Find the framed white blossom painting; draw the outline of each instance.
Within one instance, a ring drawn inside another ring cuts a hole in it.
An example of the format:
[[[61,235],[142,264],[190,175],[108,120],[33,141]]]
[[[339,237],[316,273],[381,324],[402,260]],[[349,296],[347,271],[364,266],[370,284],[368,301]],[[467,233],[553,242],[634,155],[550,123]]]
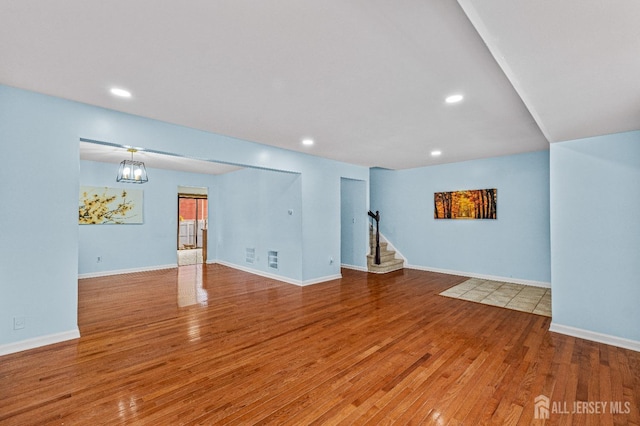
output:
[[[94,224],[143,224],[143,190],[139,189],[129,189],[87,186],[80,186],[79,209],[79,224],[87,225]]]

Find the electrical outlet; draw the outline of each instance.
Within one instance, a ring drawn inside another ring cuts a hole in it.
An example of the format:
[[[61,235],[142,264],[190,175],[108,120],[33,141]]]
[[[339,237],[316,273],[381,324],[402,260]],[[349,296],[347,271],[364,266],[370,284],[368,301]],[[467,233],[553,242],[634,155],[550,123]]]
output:
[[[14,330],[24,329],[25,327],[25,323],[26,321],[24,316],[19,316],[21,317],[14,317],[14,327],[13,325]]]
[[[100,256],[98,256],[96,261],[97,263],[101,263],[102,261],[102,257]]]

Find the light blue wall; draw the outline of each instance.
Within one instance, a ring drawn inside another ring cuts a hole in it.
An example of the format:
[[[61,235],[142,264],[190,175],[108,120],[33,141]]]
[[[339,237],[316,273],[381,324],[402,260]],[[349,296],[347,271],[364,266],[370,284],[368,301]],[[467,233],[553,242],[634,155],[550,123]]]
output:
[[[633,340],[640,342],[640,133],[638,131],[551,144],[551,223],[553,298],[552,311],[554,324],[563,325]]]
[[[358,180],[343,178],[341,182],[341,264],[361,268],[366,268],[366,256],[368,253],[368,237],[367,194],[366,182]]]
[[[381,212],[381,231],[413,266],[472,274],[516,279],[544,284],[550,283],[549,194],[549,151],[531,153],[398,171],[371,169],[371,209]],[[497,220],[435,220],[433,198],[435,192],[497,187]]]
[[[551,170],[548,153],[542,152],[394,172],[376,169],[371,172],[371,209],[382,211],[382,232],[417,266],[548,282],[553,271],[553,323],[640,341],[640,283],[640,222],[635,218],[640,210],[640,132],[631,132],[551,145]],[[79,230],[77,219],[78,190],[81,177],[78,144],[81,137],[175,153],[192,157],[290,171],[300,174],[290,185],[300,187],[301,223],[302,281],[339,274],[339,262],[330,263],[328,258],[340,259],[341,177],[370,182],[368,169],[81,104],[0,85],[0,142],[4,159],[0,172],[0,296],[0,346],[77,330],[77,271],[98,272],[93,262],[98,250],[87,234],[98,230]],[[433,191],[498,187],[498,221],[433,221]],[[171,203],[156,193],[155,184],[209,186],[209,197],[220,201],[227,196],[212,177],[161,171],[145,187],[153,193],[144,208]],[[133,264],[103,252],[105,269],[152,266],[174,261],[173,249],[160,252],[154,259],[141,258]],[[171,231],[176,216],[151,215],[147,234],[155,242],[175,241]],[[112,171],[83,164],[82,183],[100,185]],[[24,317],[27,325],[21,330],[13,330],[13,317]],[[549,170],[551,174],[551,232],[549,228]],[[296,202],[288,191],[282,206]],[[215,206],[211,223],[217,224]],[[553,257],[550,265],[550,232]]]
[[[42,102],[43,96],[0,86],[0,140],[3,161],[0,170],[0,327],[0,345],[53,334],[77,331],[77,291],[78,249],[77,206],[79,175],[79,150],[77,129],[68,125],[68,118],[83,108],[78,104],[73,105],[59,99],[49,98]],[[13,330],[13,317],[25,317],[25,329]]]
[[[179,186],[207,187],[209,191],[209,218],[208,259],[221,261],[298,281],[302,281],[302,267],[301,174],[249,168],[218,176],[197,174],[154,169],[148,169],[150,178],[148,183],[133,188],[144,190],[144,225],[104,225],[100,226],[79,225],[79,274],[86,274],[144,268],[171,266],[176,264],[177,194]],[[132,188],[132,185],[114,183],[117,165],[97,162],[81,161],[81,185]],[[271,249],[279,252],[279,264],[277,270],[267,266],[267,253]],[[257,261],[253,264],[246,264],[246,248],[256,248]],[[125,242],[140,241],[139,251],[123,252],[122,248]],[[102,262],[96,262],[99,255]]]
[[[340,177],[368,181],[368,168],[361,167],[205,132],[0,85],[0,134],[4,160],[0,172],[3,203],[11,201],[12,205],[34,206],[34,219],[23,226],[15,226],[12,220],[14,213],[3,204],[1,221],[0,255],[5,259],[0,267],[0,345],[77,329],[77,285],[79,233],[77,219],[78,192],[80,175],[78,144],[80,138],[90,139],[162,151],[200,159],[211,160],[296,172],[302,174],[302,281],[311,281],[340,274],[339,262],[329,263],[329,256],[338,259],[340,254]],[[17,331],[13,330],[13,316],[26,316],[27,328]]]
[[[177,261],[176,249],[177,245],[177,200],[178,186],[187,186],[212,188],[216,186],[216,176],[155,169],[148,169],[149,182],[142,185],[121,184],[114,181],[118,165],[98,162],[80,161],[80,184],[84,185],[143,190],[144,195],[143,206],[144,224],[116,225],[79,225],[79,261],[78,270],[79,274],[89,274],[110,271],[117,271],[176,265]],[[209,244],[208,258],[215,258],[215,244]],[[123,247],[137,248],[139,250],[123,251]],[[208,233],[214,234],[216,229],[212,226]],[[209,214],[215,214],[211,210],[216,206],[211,204]],[[101,256],[101,263],[97,262],[97,256]]]
[[[254,169],[244,169],[219,176],[220,190],[215,204],[217,233],[216,240],[218,259],[243,267],[285,277],[298,281],[302,281],[302,207],[301,174]],[[267,261],[268,251],[278,251],[278,269],[270,268]],[[255,249],[255,263],[247,263],[246,256],[246,248]]]

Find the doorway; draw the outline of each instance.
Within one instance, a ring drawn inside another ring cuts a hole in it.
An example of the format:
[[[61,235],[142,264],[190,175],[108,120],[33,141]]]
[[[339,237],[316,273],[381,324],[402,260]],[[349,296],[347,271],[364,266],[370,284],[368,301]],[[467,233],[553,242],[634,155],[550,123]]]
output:
[[[358,270],[366,271],[366,256],[368,253],[367,185],[365,181],[346,178],[341,178],[341,207],[341,266]]]
[[[177,240],[178,266],[206,263],[207,253],[208,209],[208,197],[206,188],[179,187],[178,196],[178,221]]]

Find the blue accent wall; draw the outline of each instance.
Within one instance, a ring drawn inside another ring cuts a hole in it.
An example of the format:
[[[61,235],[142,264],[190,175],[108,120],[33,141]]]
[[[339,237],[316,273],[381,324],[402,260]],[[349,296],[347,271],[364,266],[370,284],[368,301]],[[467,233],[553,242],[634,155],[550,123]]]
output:
[[[352,266],[358,269],[366,269],[366,256],[369,250],[367,243],[368,239],[367,192],[366,182],[358,180],[343,178],[341,181],[341,256],[340,261],[342,265]]]
[[[219,193],[214,206],[214,214],[217,231],[215,239],[219,259],[239,266],[288,278],[298,281],[302,280],[302,190],[300,174],[254,169],[245,169],[219,176]],[[278,255],[277,269],[268,265],[268,251],[276,251]],[[246,248],[255,249],[255,259],[253,263],[247,263]]]
[[[632,340],[640,342],[640,132],[636,131],[551,144],[551,223],[553,298],[552,305],[553,323]]]
[[[381,230],[413,266],[547,283],[553,281],[553,323],[640,342],[640,256],[640,131],[552,144],[548,151],[398,171],[366,168],[165,123],[0,85],[0,138],[4,162],[0,170],[0,302],[0,347],[22,342],[77,331],[77,274],[172,264],[175,260],[175,195],[178,185],[208,187],[210,201],[210,256],[241,264],[247,247],[255,245],[260,259],[256,269],[267,270],[265,252],[274,248],[280,255],[280,275],[307,283],[340,274],[342,207],[349,204],[341,196],[345,178],[370,184],[370,209],[382,212]],[[79,184],[114,186],[114,165],[79,161],[79,138],[136,146],[207,160],[217,160],[256,168],[215,176],[150,169],[150,181],[145,186],[145,225],[80,228],[77,222]],[[494,221],[433,220],[433,192],[484,188],[498,188],[498,219]],[[145,240],[147,252],[131,258],[122,257],[114,248],[131,232]],[[13,322],[16,317],[25,319],[25,328],[14,331]],[[363,248],[367,245],[366,231],[361,238]],[[100,266],[95,261],[96,256],[104,256]]]
[[[90,274],[104,272],[177,265],[177,202],[178,186],[186,186],[216,188],[216,176],[155,169],[148,169],[149,182],[142,185],[116,183],[115,176],[119,165],[90,161],[80,161],[80,185],[143,190],[143,224],[113,225],[79,225],[79,261],[78,270],[79,274]],[[208,259],[215,259],[215,244],[209,244]],[[215,229],[210,223],[209,234],[215,234]],[[215,205],[211,202],[209,214],[214,214],[211,210]],[[101,256],[101,263],[97,262],[97,256]]]
[[[208,260],[219,260],[241,267],[257,270],[297,281],[302,281],[302,213],[301,174],[248,168],[218,176],[153,169],[148,169],[149,182],[139,186],[115,183],[117,165],[97,162],[81,161],[81,185],[142,189],[144,193],[144,223],[125,225],[79,225],[79,274],[87,274],[134,269],[172,266],[176,264],[177,200],[178,186],[208,187],[209,193]],[[277,270],[267,265],[267,251],[277,251],[279,258]],[[256,249],[256,262],[249,265],[246,261],[246,248]],[[100,255],[101,263],[96,261]]]
[[[10,200],[11,204],[33,208],[33,220],[16,226],[14,210],[2,207],[0,221],[0,254],[4,260],[0,265],[0,346],[77,330],[77,284],[80,234],[77,221],[77,209],[80,178],[79,139],[83,138],[156,150],[196,158],[297,173],[301,175],[302,281],[312,281],[340,275],[340,262],[329,263],[328,258],[338,259],[340,254],[340,179],[344,177],[368,181],[368,168],[335,161],[140,117],[0,85],[0,137],[5,161],[0,169],[2,200]],[[162,221],[171,227],[170,219],[159,216],[157,226],[150,235],[154,242],[169,240]],[[139,259],[133,267],[141,267],[148,263],[161,264],[171,259],[168,249],[155,259]],[[20,330],[13,330],[13,317],[25,317],[26,327]],[[171,175],[159,178],[172,187],[176,183]],[[87,184],[103,180],[87,172]],[[163,204],[165,198],[152,196],[150,202]],[[120,258],[113,267],[117,269],[128,264]],[[194,178],[193,186],[210,186],[195,182],[205,178]],[[83,258],[82,270],[89,270],[88,262]],[[92,246],[83,244],[83,249],[94,250]],[[218,188],[212,188],[216,196],[221,194]]]
[[[77,204],[79,180],[79,149],[77,128],[68,125],[69,118],[74,116],[84,107],[58,99],[0,86],[0,140],[3,161],[0,170],[0,265],[0,345],[61,333],[77,332],[77,291],[78,245]],[[22,317],[26,320],[24,329],[13,330],[14,317]]]
[[[381,212],[381,231],[412,266],[462,273],[531,281],[548,285],[551,281],[550,264],[549,211],[549,151],[538,152],[397,171],[378,169],[371,169],[371,209]],[[434,192],[497,188],[497,220],[434,220]]]

